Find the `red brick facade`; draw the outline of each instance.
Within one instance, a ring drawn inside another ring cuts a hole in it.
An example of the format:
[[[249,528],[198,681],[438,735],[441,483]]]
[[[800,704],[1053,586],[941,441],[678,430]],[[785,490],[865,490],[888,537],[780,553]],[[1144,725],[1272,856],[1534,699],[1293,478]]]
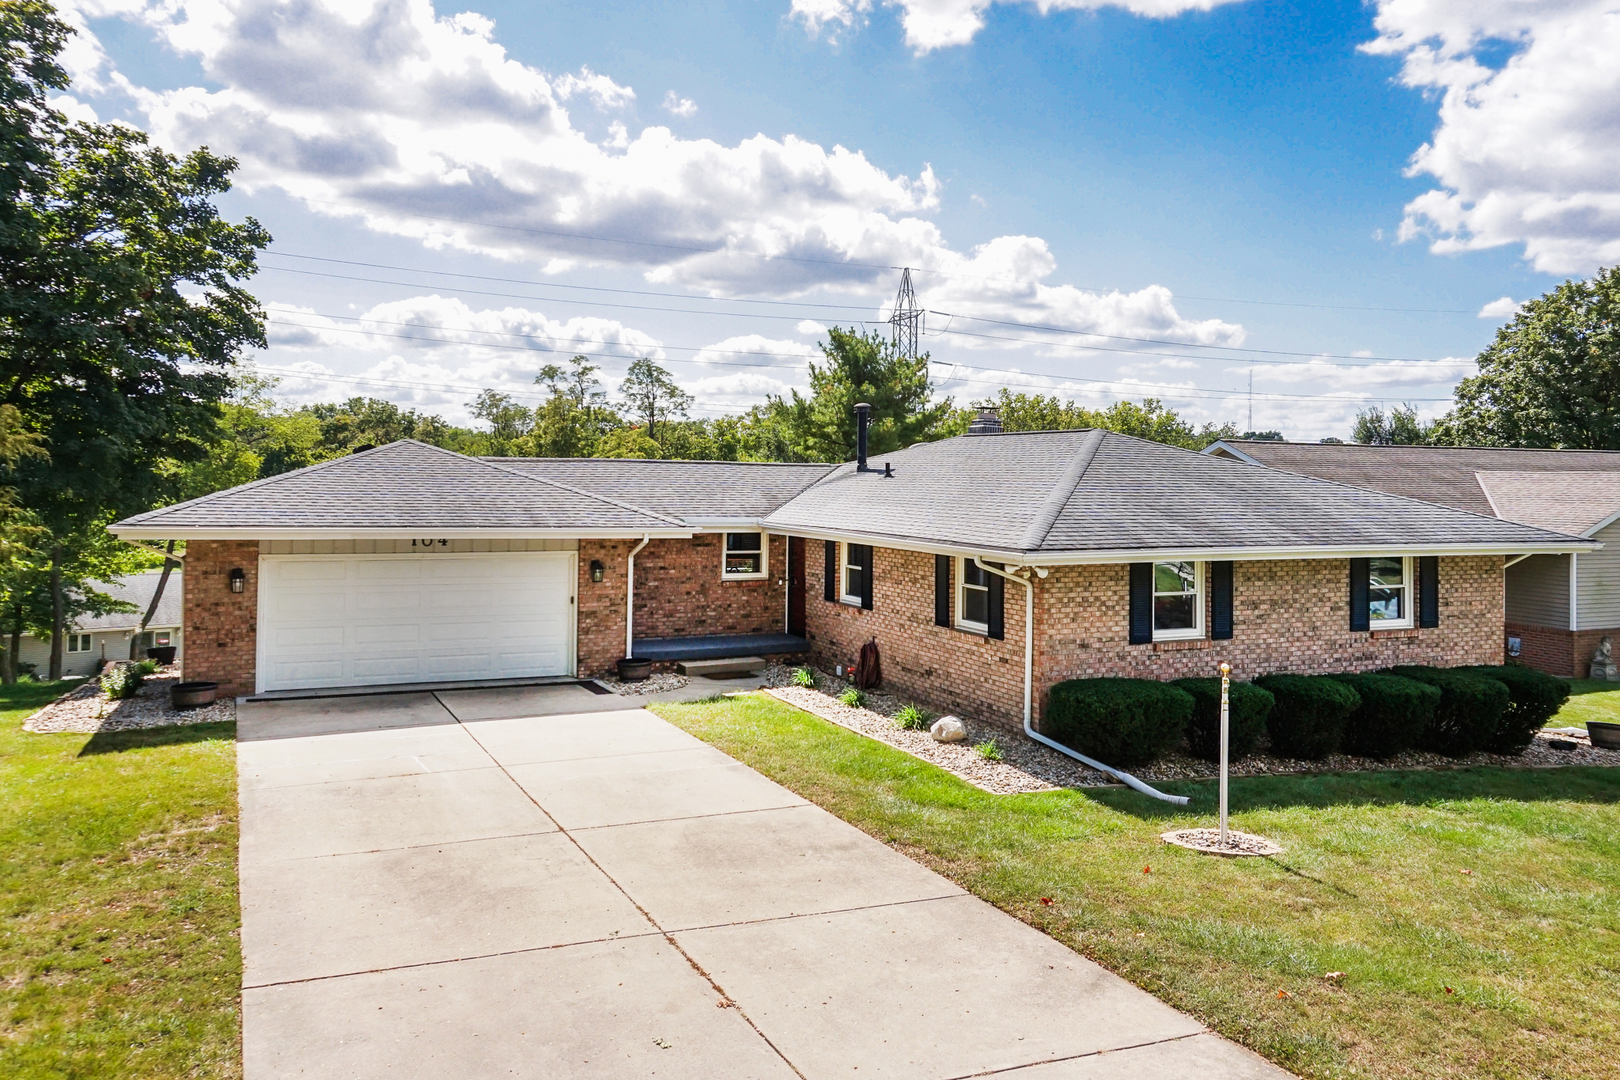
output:
[[[1035,578],[1034,712],[1038,720],[1046,688],[1066,678],[1112,676],[1166,679],[1213,673],[1221,661],[1232,663],[1238,679],[1274,672],[1366,671],[1396,664],[1457,665],[1502,662],[1503,599],[1501,557],[1442,558],[1440,626],[1432,629],[1374,632],[1349,631],[1348,562],[1342,559],[1237,562],[1234,567],[1234,637],[1228,641],[1186,641],[1128,645],[1128,567],[1122,564],[1054,567],[1045,580]],[[934,625],[934,561],[931,555],[878,548],[874,553],[873,610],[824,601],[820,544],[816,544],[808,561],[807,627],[818,663],[850,662],[866,639],[878,639],[887,689],[927,706],[1012,726],[1022,721],[1025,588],[1009,581],[1005,594],[1005,641]]]
[[[1530,666],[1554,675],[1579,678],[1588,678],[1591,658],[1604,636],[1620,638],[1620,628],[1571,631],[1564,629],[1508,623],[1504,634],[1521,638],[1521,649],[1518,659]]]
[[[182,658],[182,675],[186,681],[218,681],[220,696],[235,696],[255,693],[259,548],[258,541],[193,541],[187,543],[184,570],[183,630],[185,647]],[[246,574],[243,593],[230,591],[229,574],[239,567]]]

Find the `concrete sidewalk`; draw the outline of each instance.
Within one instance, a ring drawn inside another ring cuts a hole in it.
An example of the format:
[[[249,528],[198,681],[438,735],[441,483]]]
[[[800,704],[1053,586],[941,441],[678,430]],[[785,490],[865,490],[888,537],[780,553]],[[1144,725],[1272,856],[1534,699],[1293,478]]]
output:
[[[243,704],[239,713],[245,1065],[247,1080],[281,1077],[803,1077],[966,1077],[993,1073],[1023,1080],[1132,1077],[1279,1078],[1289,1075],[1202,1029],[1201,1025],[657,717],[570,686]]]

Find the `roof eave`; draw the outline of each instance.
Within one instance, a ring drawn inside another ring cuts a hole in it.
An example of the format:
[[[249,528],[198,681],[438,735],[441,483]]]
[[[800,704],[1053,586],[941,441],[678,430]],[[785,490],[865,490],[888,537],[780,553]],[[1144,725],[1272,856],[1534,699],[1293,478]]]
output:
[[[671,526],[606,528],[445,528],[430,525],[381,528],[287,528],[247,526],[229,528],[203,526],[191,527],[171,525],[126,525],[119,523],[108,527],[110,532],[122,539],[157,540],[291,540],[404,539],[428,537],[435,539],[593,539],[690,538],[697,529]]]

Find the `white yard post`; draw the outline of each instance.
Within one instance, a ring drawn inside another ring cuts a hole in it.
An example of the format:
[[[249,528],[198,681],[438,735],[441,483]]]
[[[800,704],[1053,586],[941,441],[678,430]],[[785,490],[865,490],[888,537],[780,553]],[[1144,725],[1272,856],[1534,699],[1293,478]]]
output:
[[[1224,848],[1228,845],[1228,768],[1229,746],[1229,691],[1231,666],[1224,662],[1220,666],[1221,680],[1220,733],[1219,812],[1219,845]]]

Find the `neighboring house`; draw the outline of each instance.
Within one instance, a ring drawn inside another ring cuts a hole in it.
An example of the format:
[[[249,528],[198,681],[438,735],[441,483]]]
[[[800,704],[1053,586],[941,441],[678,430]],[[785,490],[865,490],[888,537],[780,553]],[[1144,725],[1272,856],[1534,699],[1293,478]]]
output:
[[[1602,550],[1534,555],[1510,563],[1506,571],[1505,632],[1509,653],[1540,669],[1556,675],[1585,677],[1594,651],[1604,636],[1620,635],[1620,452],[1528,449],[1294,443],[1230,439],[1213,444],[1205,453],[1398,495],[1602,542]]]
[[[627,652],[663,660],[711,655],[808,654],[824,664],[852,660],[865,641],[878,640],[887,688],[920,703],[1010,725],[1040,710],[1047,686],[1069,676],[1210,674],[1225,659],[1245,678],[1271,671],[1362,670],[1397,663],[1467,664],[1501,661],[1503,557],[1594,550],[1591,541],[1097,431],[970,435],[910,447],[863,467],[659,461],[475,459],[407,440],[132,518],[112,527],[127,539],[186,541],[186,678],[216,680],[233,693],[451,680],[587,676],[609,672]]]
[[[106,660],[127,660],[130,655],[130,639],[139,629],[141,619],[151,601],[162,571],[154,570],[128,576],[118,581],[95,583],[95,590],[135,605],[136,611],[102,616],[83,616],[76,621],[64,638],[63,674],[85,676],[95,674]],[[157,610],[141,638],[139,656],[144,657],[146,647],[171,645],[180,650],[182,643],[182,573],[177,571],[171,573]],[[19,651],[19,664],[31,665],[41,678],[49,671],[50,639],[28,635],[23,637]]]

